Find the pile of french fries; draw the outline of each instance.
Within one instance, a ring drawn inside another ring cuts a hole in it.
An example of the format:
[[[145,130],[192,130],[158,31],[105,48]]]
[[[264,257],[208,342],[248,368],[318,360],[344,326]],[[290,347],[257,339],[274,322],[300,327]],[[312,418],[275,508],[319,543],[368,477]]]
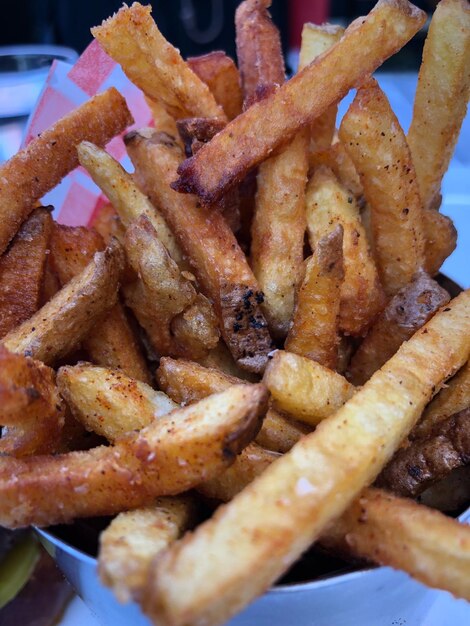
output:
[[[466,0],[440,0],[428,31],[410,130],[406,137],[372,73],[412,38],[425,22],[425,14],[405,0],[380,0],[370,14],[344,29],[330,25],[304,27],[298,74],[286,81],[279,34],[268,13],[270,0],[244,0],[236,12],[238,66],[221,51],[185,61],[159,31],[147,8],[135,2],[92,30],[94,37],[145,95],[154,115],[154,127],[129,132],[124,140],[135,171],[129,174],[104,149],[105,144],[133,122],[125,100],[111,88],[61,119],[0,168],[0,450],[0,524],[9,528],[70,522],[81,517],[117,515],[101,536],[99,567],[101,578],[122,601],[136,600],[156,625],[222,624],[271,586],[316,541],[330,551],[402,569],[421,581],[470,600],[470,528],[416,500],[456,512],[470,502],[470,489],[453,489],[470,459],[470,290],[452,298],[435,276],[456,243],[456,229],[439,210],[441,185],[467,107],[470,83],[470,12]],[[60,226],[39,200],[78,164],[86,168],[109,202],[94,219],[93,228]],[[357,93],[338,130],[335,126],[338,102],[353,87]],[[212,503],[213,515],[201,523],[200,503]]]

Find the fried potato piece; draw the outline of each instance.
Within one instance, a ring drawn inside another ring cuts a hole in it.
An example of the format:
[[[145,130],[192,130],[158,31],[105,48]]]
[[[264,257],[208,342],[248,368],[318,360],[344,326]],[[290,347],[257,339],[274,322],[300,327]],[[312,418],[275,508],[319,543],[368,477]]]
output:
[[[11,354],[0,344],[0,424],[1,428],[0,447],[0,455],[5,454],[21,457],[36,454],[53,453],[60,442],[64,421],[64,406],[55,384],[55,372],[40,362],[24,356]]]
[[[167,111],[164,104],[160,99],[155,100],[145,97],[147,104],[151,111],[155,127],[158,131],[167,133],[176,138],[178,134],[176,126],[176,121]]]
[[[134,122],[124,99],[115,88],[111,88],[96,96],[64,117],[31,141],[29,145],[14,156],[0,167],[0,255],[4,251],[22,223],[35,207],[38,200],[61,181],[63,177],[78,165],[78,161],[75,146],[83,140],[91,140],[100,145],[105,145],[110,139]]]
[[[184,251],[192,263],[202,291],[213,303],[219,322],[222,336],[237,364],[244,369],[257,373],[262,372],[267,362],[267,355],[272,349],[272,343],[260,305],[264,297],[249,265],[232,232],[219,211],[201,207],[196,198],[186,197],[172,190],[169,185],[174,180],[182,155],[178,146],[166,135],[155,133],[151,128],[127,135],[126,142],[128,151],[136,169],[137,179],[154,204],[158,205]]]
[[[59,369],[57,382],[61,395],[66,401],[76,420],[83,424],[88,431],[92,431],[104,437],[113,443],[129,433],[140,430],[149,425],[156,419],[169,413],[180,406],[163,393],[153,390],[149,385],[127,376],[119,371],[98,367],[85,363],[80,363],[74,366],[65,366]]]
[[[377,484],[382,487],[399,495],[415,497],[427,488],[444,477],[452,470],[470,463],[470,407],[440,422],[427,438],[417,440],[398,451],[379,476]]]
[[[243,100],[238,69],[233,60],[222,51],[214,51],[203,55],[188,58],[187,63],[193,72],[208,86],[216,101],[223,109],[229,121],[241,113]]]
[[[340,41],[323,55],[269,96],[248,109],[234,120],[209,143],[194,156],[183,163],[178,170],[180,177],[174,187],[185,193],[196,193],[204,203],[210,204],[217,200],[230,186],[240,182],[250,170],[270,155],[275,149],[288,142],[300,128],[311,122],[344,96],[348,91],[376,69],[387,58],[402,47],[419,29],[425,21],[426,14],[404,0],[379,0],[378,4],[365,19],[361,18],[351,24]]]
[[[344,377],[312,360],[298,355],[283,351],[276,351],[266,369],[263,380],[272,395],[274,402],[274,406],[295,418],[314,427],[322,420],[335,412],[354,394],[355,389]]]
[[[339,339],[338,328],[340,305],[340,296],[344,275],[343,252],[343,229],[341,225],[337,225],[330,233],[322,237],[316,244],[313,254],[305,263],[305,275],[297,292],[295,308],[291,327],[288,333],[285,344],[286,350],[312,359],[331,369],[335,369],[337,364]]]
[[[315,168],[321,166],[325,166],[331,169],[341,184],[355,195],[358,201],[363,197],[363,189],[360,178],[354,165],[342,142],[338,140],[328,150],[315,152],[311,157],[311,166]]]
[[[183,275],[160,241],[150,221],[145,215],[141,215],[126,231],[125,244],[129,263],[138,276],[137,282],[124,286],[124,292],[127,304],[133,311],[139,322],[146,331],[153,347],[159,355],[185,356],[189,358],[199,358],[217,345],[220,336],[215,315],[210,304],[205,297],[197,293],[191,281]]]
[[[51,262],[50,255],[47,255],[45,262],[43,276],[41,291],[39,305],[41,307],[49,301],[60,289],[60,283],[58,277],[52,268]]]
[[[408,135],[408,141],[415,166],[422,199],[425,207],[429,209],[439,194],[443,176],[447,169],[456,144],[461,125],[465,116],[469,97],[470,81],[470,9],[467,0],[440,0],[432,17],[424,47],[422,64],[420,69],[412,120]]]
[[[410,438],[415,439],[428,437],[434,430],[438,429],[438,425],[449,417],[469,407],[470,405],[470,360],[461,369],[439,392],[428,405],[424,411],[421,419],[411,433]]]
[[[176,119],[190,116],[213,117],[225,117],[222,107],[217,104],[214,97],[205,83],[199,79],[182,58],[178,50],[163,37],[151,16],[151,7],[134,2],[131,7],[123,6],[118,12],[98,26],[91,29],[92,33],[109,56],[119,63],[128,77],[148,98],[163,102],[168,112]]]
[[[470,528],[438,512],[417,504],[410,500],[396,497],[377,489],[366,489],[348,510],[323,533],[321,543],[326,546],[348,552],[386,566],[402,569],[419,581],[429,586],[446,590],[459,597],[470,599],[468,576],[470,564]]]
[[[418,501],[428,507],[445,512],[453,513],[462,511],[466,509],[470,502],[470,465],[453,470],[444,478],[427,489],[418,497]]]
[[[40,208],[35,210],[22,226],[6,252],[0,259],[0,339],[13,329],[18,326],[34,314],[39,308],[42,295],[43,280],[45,272],[46,254],[48,247],[52,219],[47,209]]]
[[[424,272],[420,271],[412,281],[398,292],[388,303],[353,356],[348,371],[348,379],[355,385],[362,385],[395,353],[403,342],[407,340],[433,316],[439,308],[448,303],[450,299],[449,294]]]
[[[426,240],[425,257],[425,263],[424,267],[429,275],[434,276],[438,272],[443,262],[455,250],[457,243],[457,231],[451,219],[433,209],[425,209],[423,213],[423,227]]]
[[[192,406],[179,409],[149,425],[138,433],[121,438],[114,446],[104,446],[83,452],[74,452],[53,456],[38,456],[21,460],[0,457],[0,522],[3,527],[13,528],[31,525],[47,526],[81,517],[110,515],[132,508],[150,505],[156,496],[176,495],[185,491],[221,472],[250,441],[256,434],[262,421],[260,417],[266,411],[267,391],[262,385],[241,385],[207,398]]]
[[[90,223],[90,227],[100,234],[107,246],[114,236],[122,245],[124,239],[125,229],[116,211],[111,203],[106,203],[99,208],[93,216]]]
[[[365,198],[370,208],[375,254],[381,281],[387,295],[391,296],[408,283],[424,263],[423,209],[411,156],[405,137],[385,95],[375,80],[371,78],[361,87],[341,123],[339,136],[355,165],[361,179]]]
[[[197,507],[195,501],[189,496],[168,496],[155,499],[154,503],[147,507],[120,513],[101,534],[98,561],[98,572],[103,583],[112,589],[119,602],[128,602],[133,599],[138,601],[140,589],[145,586],[151,562],[189,528],[197,518]]]
[[[235,377],[248,382],[259,382],[259,376],[248,372],[242,369],[237,365],[223,340],[220,340],[217,346],[202,358],[197,360],[197,363],[205,367],[214,369],[227,375]]]
[[[359,336],[363,335],[373,320],[384,306],[385,300],[374,259],[370,251],[366,233],[361,221],[360,212],[354,197],[338,181],[332,171],[323,165],[315,169],[314,175],[309,182],[306,193],[307,225],[310,244],[313,250],[318,241],[333,230],[339,223],[343,229],[343,247],[344,279],[341,285],[340,292],[339,327],[345,334]]]
[[[440,312],[393,356],[382,369],[338,411],[269,467],[229,503],[218,508],[213,517],[197,528],[195,532],[172,545],[153,566],[142,602],[143,609],[151,618],[175,626],[190,623],[220,624],[268,588],[347,507],[376,476],[414,424],[433,391],[467,359],[470,351],[470,290],[451,301],[448,312]],[[202,588],[191,574],[197,566],[198,580],[206,581]],[[230,567],[226,567],[227,549],[231,553]],[[248,575],[255,570],[256,577]]]
[[[49,365],[66,355],[87,335],[101,315],[110,309],[116,303],[120,274],[123,268],[124,256],[121,247],[115,242],[103,252],[96,253],[93,259],[80,274],[75,277],[33,316],[3,338],[3,343],[7,349],[14,353],[28,355]]]

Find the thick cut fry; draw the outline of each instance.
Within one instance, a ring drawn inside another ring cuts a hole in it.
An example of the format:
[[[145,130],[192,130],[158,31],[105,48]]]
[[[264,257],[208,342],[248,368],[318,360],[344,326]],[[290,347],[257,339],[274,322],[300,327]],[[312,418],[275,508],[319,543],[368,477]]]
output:
[[[189,358],[199,358],[217,345],[220,336],[215,315],[210,304],[205,297],[197,293],[191,281],[183,275],[158,238],[157,234],[146,215],[142,215],[126,230],[125,243],[129,263],[139,277],[137,281],[124,287],[126,301],[147,333],[154,349],[161,355],[185,356]]]
[[[209,53],[195,57],[191,57],[187,59],[187,63],[193,72],[208,86],[216,101],[223,109],[229,121],[241,113],[243,99],[241,90],[239,72],[233,60],[222,51],[214,51]]]
[[[339,223],[343,229],[343,245],[344,279],[341,285],[340,294],[339,329],[349,335],[362,335],[385,304],[385,300],[374,260],[370,251],[366,233],[362,224],[358,206],[354,197],[338,181],[332,171],[320,165],[316,170],[308,185],[306,195],[307,223],[310,245],[314,250],[318,241],[332,231]]]
[[[205,83],[199,79],[182,58],[178,50],[169,43],[160,32],[151,16],[151,7],[134,2],[131,7],[124,6],[118,12],[98,26],[91,29],[93,35],[104,49],[123,69],[128,78],[150,99],[162,101],[170,114],[176,119],[189,116],[212,117],[225,117],[222,107],[217,104],[214,97]]]
[[[340,295],[344,276],[343,253],[343,229],[341,225],[337,225],[331,232],[320,239],[316,244],[313,254],[305,263],[305,275],[298,290],[292,324],[285,343],[286,350],[312,359],[331,369],[335,369],[337,364],[339,339],[338,328],[340,305]]]
[[[236,377],[247,382],[258,382],[259,376],[246,371],[237,365],[226,345],[221,339],[217,346],[201,359],[197,359],[197,363],[208,368],[212,368],[227,375]]]
[[[0,339],[13,329],[18,326],[34,314],[39,308],[42,295],[43,278],[45,273],[46,253],[48,246],[52,220],[49,212],[43,208],[35,210],[22,226],[7,251],[0,259]]]
[[[0,254],[5,250],[8,244],[41,197],[60,182],[64,176],[79,164],[75,147],[81,140],[90,140],[99,145],[105,145],[110,139],[130,125],[133,121],[124,99],[116,89],[112,88],[96,96],[64,117],[31,141],[27,148],[23,149],[0,167]]]
[[[183,404],[189,404],[199,400],[211,394],[225,390],[232,385],[244,382],[240,379],[186,360],[176,360],[169,358],[162,358],[156,374],[159,387],[176,402]],[[287,452],[304,435],[310,431],[302,424],[288,419],[271,408],[267,412],[260,431],[256,438],[257,443],[266,448],[278,452]]]
[[[87,430],[92,431],[106,438],[112,443],[131,432],[140,430],[149,425],[156,419],[171,412],[179,406],[163,393],[154,390],[148,385],[125,375],[121,372],[94,366],[84,362],[72,367],[64,366],[58,372],[57,382],[61,395],[66,401],[74,416]]]
[[[55,372],[40,362],[24,356],[11,354],[0,344],[0,423],[1,429],[0,454],[9,454],[17,457],[54,452],[59,444],[64,423],[64,405],[55,384]]]
[[[414,275],[424,264],[424,254],[423,211],[414,169],[406,139],[384,93],[374,79],[370,79],[358,91],[340,126],[340,138],[354,163],[363,184],[365,198],[370,208],[375,252],[380,278],[387,295],[393,295],[411,280]]]
[[[356,21],[348,28],[340,41],[323,55],[269,96],[254,105],[233,121],[196,155],[184,162],[179,169],[180,177],[175,186],[178,190],[187,193],[196,193],[204,203],[210,204],[217,200],[230,185],[240,182],[250,170],[264,160],[279,146],[288,142],[298,130],[322,114],[328,107],[341,99],[353,86],[358,84],[390,56],[404,45],[422,26],[426,18],[426,14],[404,0],[381,0],[367,17]]]
[[[430,208],[440,192],[442,178],[447,169],[456,144],[460,128],[466,112],[469,97],[470,81],[470,10],[467,0],[441,0],[437,6],[430,24],[424,47],[422,64],[420,69],[412,120],[408,135],[408,140],[416,170],[422,199],[426,208]]]
[[[265,372],[263,380],[272,395],[276,407],[295,418],[312,426],[316,426],[320,421],[334,413],[338,409],[354,394],[355,389],[344,377],[307,358],[284,351],[276,351]]]
[[[160,132],[164,132],[176,138],[177,136],[176,120],[168,113],[163,102],[159,99],[154,101],[146,96],[146,101],[151,111],[155,128]]]
[[[438,423],[438,428],[433,430],[427,438],[418,440],[399,450],[379,476],[377,484],[399,495],[415,497],[427,488],[446,476],[451,470],[470,464],[470,407]]]
[[[153,423],[139,432],[122,438],[114,446],[100,447],[84,452],[74,452],[53,456],[38,456],[23,460],[0,458],[0,524],[12,528],[33,525],[46,526],[82,517],[110,515],[132,508],[149,505],[156,496],[179,494],[216,475],[233,462],[234,458],[255,436],[262,421],[260,417],[266,411],[267,391],[262,385],[240,385],[210,397],[194,405],[177,410]]]
[[[174,544],[154,565],[142,603],[145,612],[153,619],[172,626],[201,622],[208,626],[222,623],[268,588],[343,511],[376,476],[414,424],[433,391],[467,359],[470,351],[470,290],[451,301],[447,311],[441,311],[391,358],[382,369],[338,411],[295,445],[293,449],[270,466],[228,504],[218,508],[214,516],[189,536]],[[191,574],[197,566],[198,580],[206,581],[202,587]],[[226,567],[227,549],[231,555],[230,567]],[[256,577],[248,575],[255,571]]]
[[[182,156],[180,149],[168,136],[156,133],[149,128],[135,133],[128,134],[126,140],[128,151],[136,168],[136,176],[153,203],[158,205],[184,251],[192,263],[203,292],[214,304],[223,337],[238,366],[253,372],[262,372],[267,362],[267,355],[272,349],[272,342],[260,306],[264,297],[242,251],[228,225],[218,211],[201,207],[196,198],[186,197],[172,190],[169,185],[174,178]]]
[[[188,527],[192,525],[197,518],[197,509],[195,501],[189,496],[160,497],[150,506],[119,514],[101,534],[98,561],[98,570],[102,582],[111,588],[120,602],[127,602],[133,599],[138,601],[140,589],[145,586],[151,562],[174,541],[179,538]]]
[[[433,209],[425,209],[423,213],[423,227],[426,240],[425,257],[425,269],[432,277],[438,272],[443,262],[455,250],[457,243],[457,231],[451,219]]]
[[[75,277],[33,316],[16,329],[10,332],[3,340],[4,346],[12,352],[28,355],[49,364],[68,354],[87,335],[101,315],[111,308],[116,303],[120,274],[123,268],[124,256],[121,247],[115,242],[103,252],[96,253],[93,259],[80,274]]]
[[[363,188],[358,174],[354,164],[341,141],[336,141],[328,150],[314,153],[311,157],[311,165],[315,168],[323,165],[331,169],[341,184],[355,195],[357,200],[361,200],[363,196]]]
[[[92,217],[90,224],[90,226],[100,234],[108,246],[113,236],[122,244],[123,240],[124,240],[125,228],[111,203],[106,203],[101,206]]]

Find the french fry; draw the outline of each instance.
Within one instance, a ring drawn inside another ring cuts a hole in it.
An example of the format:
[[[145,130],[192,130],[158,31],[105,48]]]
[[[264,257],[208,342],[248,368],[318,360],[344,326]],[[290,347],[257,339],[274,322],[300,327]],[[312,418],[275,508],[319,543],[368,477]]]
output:
[[[41,208],[34,211],[28,219],[24,222],[7,251],[0,259],[0,339],[13,329],[18,326],[34,314],[40,306],[46,259],[52,220],[49,211]]]
[[[108,246],[113,236],[122,244],[124,239],[125,229],[116,211],[111,203],[107,203],[100,206],[91,219],[90,226],[100,234]]]
[[[90,140],[99,145],[105,145],[110,139],[130,125],[133,121],[124,99],[113,87],[96,96],[64,117],[31,141],[27,147],[19,152],[0,167],[0,254],[2,254],[22,223],[35,207],[38,200],[61,181],[64,176],[78,165],[78,161],[75,146],[83,140]]]
[[[118,282],[124,263],[123,251],[117,242],[112,244],[103,252],[96,253],[93,259],[80,274],[73,279],[29,319],[6,335],[2,341],[7,349],[17,354],[25,354],[50,365],[74,349],[93,327],[99,317],[113,306],[117,299]]]
[[[184,193],[196,193],[205,204],[212,204],[232,185],[242,181],[247,172],[269,156],[275,149],[288,142],[300,128],[311,122],[344,96],[348,91],[376,69],[386,59],[402,47],[419,29],[425,21],[425,13],[403,0],[380,0],[368,16],[351,24],[340,41],[323,55],[269,96],[248,109],[234,120],[195,155],[181,165],[178,172],[180,177],[173,187]]]
[[[171,45],[162,35],[151,17],[151,7],[134,2],[131,7],[124,6],[118,12],[98,26],[91,29],[92,33],[109,56],[119,63],[130,80],[141,89],[148,98],[163,102],[168,112],[176,119],[190,116],[226,118],[222,107],[217,104],[214,97],[205,83],[199,79],[182,58],[178,50]]]
[[[196,361],[201,365],[208,368],[212,368],[230,376],[232,376],[248,382],[256,382],[259,380],[259,376],[246,371],[237,365],[223,340],[220,340],[217,346],[206,355]]]
[[[270,586],[347,507],[376,476],[417,420],[424,406],[438,386],[467,360],[470,349],[470,290],[451,301],[447,310],[439,313],[394,355],[382,369],[338,411],[268,468],[229,503],[218,508],[213,517],[197,528],[195,532],[172,545],[153,566],[142,602],[143,610],[153,619],[174,626],[190,623],[221,624]],[[186,573],[196,570],[206,583],[202,586]],[[231,553],[230,568],[226,567],[226,549]],[[255,570],[256,577],[247,575]]]
[[[311,165],[315,168],[323,165],[331,169],[341,184],[355,195],[358,201],[363,197],[363,188],[358,174],[353,162],[349,156],[342,142],[337,140],[328,150],[315,152],[311,157]]]
[[[470,465],[453,470],[443,479],[427,489],[418,497],[418,501],[422,504],[428,507],[453,514],[464,510],[470,500]]]
[[[355,198],[338,181],[330,169],[320,165],[316,170],[308,185],[306,195],[307,223],[310,244],[313,251],[318,242],[339,224],[343,227],[343,247],[344,279],[340,288],[339,329],[349,335],[362,336],[386,302],[379,279],[375,262],[370,251],[366,233],[361,221],[359,210]]]
[[[272,349],[272,342],[260,306],[263,296],[245,257],[226,222],[218,211],[201,207],[196,198],[186,197],[172,190],[169,185],[173,181],[182,156],[179,147],[170,141],[167,135],[163,137],[149,128],[135,133],[128,134],[126,140],[127,149],[136,168],[136,177],[152,202],[158,205],[174,234],[179,244],[190,259],[204,295],[212,300],[219,322],[222,336],[235,360],[240,367],[256,373],[263,371],[267,361],[267,355]]]
[[[285,344],[286,350],[312,359],[331,369],[335,369],[337,364],[339,339],[338,328],[340,305],[340,294],[344,276],[343,253],[343,229],[341,225],[337,225],[332,231],[317,241],[313,254],[305,263],[305,275],[297,292],[295,308],[291,327],[288,333]]]
[[[390,296],[410,282],[416,272],[423,266],[425,239],[423,229],[423,211],[410,152],[404,135],[386,97],[374,79],[370,79],[361,87],[341,123],[339,136],[355,165],[363,184],[365,198],[370,208],[375,253],[380,278],[386,294]]]
[[[178,134],[176,126],[176,121],[167,111],[164,104],[161,100],[153,100],[147,97],[146,96],[146,101],[151,111],[155,128],[160,132],[164,132],[176,138],[177,138]]]
[[[57,382],[61,395],[66,401],[76,420],[83,424],[88,431],[92,431],[104,437],[113,443],[123,436],[148,426],[156,419],[168,414],[179,406],[163,393],[153,390],[149,385],[125,375],[121,372],[84,363],[80,363],[74,366],[64,366],[59,369]]]
[[[354,394],[355,389],[344,377],[312,360],[298,355],[283,351],[276,351],[266,369],[263,380],[272,395],[274,402],[274,406],[295,418],[314,427],[323,419],[330,416],[344,404]]]
[[[355,385],[362,385],[396,352],[402,343],[410,338],[417,330],[423,326],[438,309],[449,302],[450,298],[449,294],[424,272],[420,271],[412,281],[398,292],[388,303],[353,356],[348,369],[348,379]]]
[[[74,452],[52,456],[38,456],[24,460],[0,458],[0,522],[3,527],[13,528],[31,525],[47,526],[80,517],[110,515],[126,510],[151,504],[155,497],[165,495],[177,495],[212,477],[231,464],[236,456],[256,434],[261,422],[260,416],[266,411],[267,391],[262,385],[240,385],[210,397],[192,406],[179,409],[149,425],[138,433],[121,438],[114,446],[101,446],[85,452]]]
[[[470,9],[466,0],[441,0],[437,6],[430,24],[424,47],[422,64],[420,69],[412,120],[408,135],[408,141],[416,171],[421,195],[425,208],[430,208],[440,192],[441,182],[447,169],[456,144],[460,128],[465,116],[469,97],[470,81]]]
[[[457,241],[457,232],[450,218],[432,209],[425,209],[423,213],[423,227],[426,240],[425,257],[425,263],[424,267],[429,274],[433,276],[438,272],[445,259],[453,252],[456,247]]]
[[[216,101],[223,109],[229,121],[241,113],[243,99],[240,84],[240,79],[238,70],[233,60],[221,51],[215,51],[195,57],[188,57],[187,63],[193,72],[208,86]]]

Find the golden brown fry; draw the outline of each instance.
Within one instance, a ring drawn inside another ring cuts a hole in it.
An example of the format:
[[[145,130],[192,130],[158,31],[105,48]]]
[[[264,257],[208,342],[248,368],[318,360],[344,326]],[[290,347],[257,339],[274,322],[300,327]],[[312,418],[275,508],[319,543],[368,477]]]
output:
[[[392,357],[380,371],[340,409],[269,467],[228,504],[219,507],[212,518],[197,528],[195,532],[172,545],[153,567],[143,599],[143,609],[152,619],[176,626],[190,623],[221,624],[270,586],[345,509],[376,476],[414,424],[433,390],[467,360],[470,349],[470,290],[451,301],[448,311],[439,313]],[[226,549],[231,553],[230,567],[226,567]],[[197,580],[187,575],[197,567]],[[255,571],[256,578],[248,574]]]
[[[98,367],[85,363],[80,363],[74,366],[64,366],[58,371],[57,382],[61,395],[66,401],[76,420],[83,424],[88,431],[92,431],[104,437],[113,443],[129,433],[140,430],[149,425],[156,419],[171,412],[179,406],[163,393],[153,390],[149,385],[127,376],[119,371]]]
[[[384,93],[374,79],[370,79],[360,89],[342,121],[339,132],[340,138],[354,163],[363,184],[365,198],[370,208],[375,254],[382,284],[387,295],[391,296],[411,281],[414,275],[424,264],[425,239],[423,229],[423,211],[414,169],[406,139]]]
[[[172,190],[169,185],[173,181],[182,156],[180,149],[168,136],[156,133],[149,128],[128,134],[126,140],[128,151],[136,168],[136,175],[142,187],[149,196],[152,202],[158,205],[179,243],[193,265],[202,291],[213,303],[219,322],[222,335],[237,364],[248,371],[260,372],[264,369],[272,344],[260,306],[263,296],[248,263],[233,234],[219,211],[201,207],[196,198],[184,196]]]
[[[426,14],[404,0],[379,0],[378,4],[365,19],[361,18],[351,24],[340,41],[323,55],[271,95],[257,103],[235,119],[197,154],[183,163],[179,169],[180,177],[174,187],[185,193],[196,193],[205,204],[213,203],[232,185],[242,181],[247,172],[264,160],[278,147],[288,142],[299,129],[319,116],[332,104],[339,101],[351,87],[358,84],[390,56],[404,45],[422,26],[426,18]]]
[[[211,368],[223,373],[240,379],[249,382],[259,382],[259,376],[246,371],[237,365],[223,340],[220,340],[217,346],[202,358],[197,360],[197,363],[207,368]]]
[[[11,354],[0,344],[0,424],[1,428],[0,453],[20,457],[35,454],[47,454],[55,451],[60,442],[64,421],[64,405],[56,387],[54,371],[40,362],[24,356]]]
[[[154,123],[154,127],[160,132],[164,132],[176,138],[178,135],[176,125],[176,121],[167,111],[164,104],[160,99],[154,101],[146,96],[146,101],[151,111]]]
[[[448,303],[450,298],[449,294],[424,272],[420,271],[412,281],[398,292],[388,303],[353,356],[348,371],[348,379],[355,385],[362,385],[396,352],[402,343],[408,339],[432,317],[439,308]]]
[[[78,165],[78,161],[75,146],[83,140],[90,140],[99,145],[105,145],[110,139],[130,125],[133,121],[124,99],[113,87],[74,110],[32,140],[30,144],[14,156],[0,167],[0,255],[4,251],[22,223],[33,209],[40,198],[61,181],[64,176]]]
[[[327,151],[315,152],[311,157],[311,164],[314,168],[322,165],[331,169],[341,184],[355,195],[357,200],[361,199],[363,195],[363,188],[359,176],[355,167],[344,146],[341,141],[336,141]]]
[[[316,244],[313,254],[305,263],[305,275],[297,292],[295,308],[291,327],[288,333],[285,344],[286,350],[312,359],[331,369],[335,369],[337,363],[339,338],[338,329],[341,289],[344,277],[343,252],[343,229],[341,225],[337,225],[330,233],[322,237]]]
[[[419,74],[412,121],[408,135],[408,140],[416,171],[421,195],[425,208],[430,208],[440,192],[441,182],[453,153],[468,104],[470,84],[470,9],[467,0],[442,0],[438,4],[431,21],[423,52],[423,59]]]
[[[370,251],[366,233],[361,221],[359,210],[355,198],[338,181],[332,171],[323,166],[315,169],[314,175],[309,182],[306,193],[307,223],[310,244],[313,250],[318,241],[333,230],[339,223],[343,229],[344,278],[340,291],[339,329],[349,335],[362,336],[370,324],[386,303],[374,260]]]
[[[121,66],[128,77],[148,98],[163,102],[168,112],[176,119],[189,116],[212,117],[225,117],[222,107],[217,104],[214,97],[205,83],[199,79],[182,58],[179,52],[163,37],[151,16],[151,7],[134,2],[131,7],[123,6],[118,12],[98,26],[91,29],[93,35],[107,53]]]
[[[149,505],[158,496],[181,493],[221,472],[249,442],[255,436],[266,408],[267,390],[261,385],[239,385],[172,413],[155,421],[138,433],[126,436],[113,446],[100,447],[84,452],[74,452],[53,456],[38,456],[21,460],[0,457],[0,524],[10,528],[31,525],[46,526],[80,517],[110,515],[132,508]]]
[[[116,303],[120,274],[123,268],[124,256],[121,247],[115,242],[103,252],[96,253],[93,259],[80,274],[75,277],[33,316],[16,329],[10,332],[3,340],[4,346],[12,352],[27,355],[49,364],[68,354],[87,335],[101,315],[111,308]]]
[[[241,90],[239,72],[233,60],[221,51],[214,51],[209,53],[195,57],[191,57],[187,59],[187,63],[193,72],[208,86],[216,101],[223,109],[229,121],[241,113],[243,100]]]
[[[159,497],[150,506],[119,514],[101,534],[98,561],[98,572],[103,583],[111,588],[120,602],[127,602],[133,599],[138,600],[140,589],[145,586],[151,562],[174,541],[179,538],[196,519],[197,506],[194,500],[189,496]]]
[[[426,240],[425,257],[425,263],[424,267],[430,276],[434,276],[439,270],[445,259],[453,252],[456,247],[457,241],[457,232],[450,218],[430,208],[423,211],[423,227]]]
[[[272,395],[276,407],[295,418],[312,426],[316,426],[321,420],[331,415],[345,403],[355,392],[354,387],[342,376],[305,357],[282,351],[276,351],[266,370],[263,380]]]
[[[52,220],[49,211],[45,209],[36,209],[22,226],[6,252],[0,259],[0,339],[35,313],[39,307],[42,295],[43,280],[45,272],[46,252],[48,247]]]
[[[107,246],[113,236],[122,244],[124,237],[125,229],[116,211],[111,203],[106,203],[99,208],[93,216],[90,223],[90,227],[97,231],[102,237]]]

